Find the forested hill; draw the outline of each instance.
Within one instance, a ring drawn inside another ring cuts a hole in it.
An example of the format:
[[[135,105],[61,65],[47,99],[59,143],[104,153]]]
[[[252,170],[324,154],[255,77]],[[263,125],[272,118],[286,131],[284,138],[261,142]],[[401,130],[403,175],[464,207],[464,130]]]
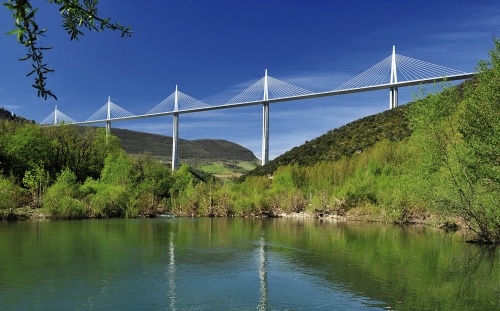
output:
[[[224,140],[216,139],[184,140],[179,138],[179,157],[182,162],[190,164],[196,164],[207,163],[217,161],[243,161],[254,162],[258,160],[250,150],[238,144]],[[156,158],[166,161],[170,161],[172,153],[172,137],[157,134],[153,134],[114,128],[111,133],[119,138],[122,148],[129,154],[141,154],[146,153]]]
[[[3,108],[0,108],[0,120],[9,120],[21,122],[31,122],[28,120],[23,118],[11,113],[11,112]]]
[[[296,163],[303,165],[312,165],[321,161],[333,161],[338,159],[343,156],[348,156],[357,152],[361,152],[366,148],[373,145],[377,142],[386,139],[394,141],[401,140],[406,137],[410,136],[411,132],[409,128],[407,119],[404,111],[409,104],[395,109],[389,110],[357,120],[342,126],[290,150],[271,161],[267,164],[256,168],[246,175],[263,175],[272,174],[280,166]]]

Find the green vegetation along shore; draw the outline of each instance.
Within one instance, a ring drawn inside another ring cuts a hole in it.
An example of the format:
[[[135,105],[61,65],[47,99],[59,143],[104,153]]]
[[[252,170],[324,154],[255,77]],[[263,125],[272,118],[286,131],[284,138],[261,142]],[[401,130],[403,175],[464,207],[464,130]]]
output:
[[[81,130],[68,126],[42,128],[29,122],[1,121],[0,127],[0,208],[3,218],[18,218],[25,214],[46,215],[57,218],[130,217],[168,213],[187,216],[256,216],[306,212],[317,215],[333,215],[341,218],[404,223],[421,222],[450,227],[464,226],[472,232],[475,241],[486,243],[500,243],[500,88],[500,41],[494,38],[494,47],[490,52],[490,59],[478,63],[478,76],[456,87],[441,85],[422,90],[415,102],[398,109],[365,118],[328,133],[288,152],[240,180],[209,178],[199,178],[185,165],[172,175],[165,164],[147,156],[129,156],[120,147],[117,139],[106,139],[103,131],[92,129]],[[207,165],[206,169],[223,174],[221,167]]]

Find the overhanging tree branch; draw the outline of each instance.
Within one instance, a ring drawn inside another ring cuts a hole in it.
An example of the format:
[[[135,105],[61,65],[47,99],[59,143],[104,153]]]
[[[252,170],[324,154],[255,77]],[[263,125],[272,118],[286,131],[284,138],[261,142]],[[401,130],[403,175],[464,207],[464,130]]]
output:
[[[56,95],[46,86],[46,75],[55,70],[49,68],[43,60],[44,52],[52,47],[43,47],[38,39],[46,34],[47,29],[40,29],[35,19],[38,9],[33,9],[30,0],[10,0],[2,4],[12,12],[15,28],[6,34],[17,35],[17,41],[25,46],[28,50],[27,55],[19,60],[24,61],[31,61],[33,69],[26,76],[34,76],[35,83],[31,86],[38,90],[37,95],[46,99],[50,97],[57,99]],[[104,18],[100,17],[97,8],[99,0],[48,0],[49,3],[57,5],[62,17],[62,26],[67,31],[70,36],[70,40],[77,40],[85,34],[79,29],[85,28],[91,31],[101,32],[107,29],[120,32],[122,37],[130,37],[132,33],[130,27],[123,26],[118,22],[112,23],[110,18]]]

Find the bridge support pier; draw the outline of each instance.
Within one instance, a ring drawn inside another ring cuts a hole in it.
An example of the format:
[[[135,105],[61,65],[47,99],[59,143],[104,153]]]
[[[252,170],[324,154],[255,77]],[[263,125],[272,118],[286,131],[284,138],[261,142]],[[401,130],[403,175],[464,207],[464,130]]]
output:
[[[262,158],[261,162],[263,166],[264,165],[269,162],[269,103],[263,103],[263,122],[262,145]],[[264,91],[263,100],[269,100],[268,93],[268,80],[267,69],[265,70],[264,85]]]
[[[177,170],[178,168],[178,134],[179,120],[179,116],[178,114],[174,114],[173,123],[173,134],[172,155],[172,170],[173,172]]]
[[[264,165],[269,162],[269,103],[265,103],[264,105],[263,103],[263,125],[262,144],[262,165]]]
[[[390,109],[392,109],[398,107],[398,88],[396,87],[390,89]]]
[[[109,121],[106,121],[106,139],[110,134],[111,136],[111,121],[107,120]]]
[[[172,172],[175,172],[178,168],[179,164],[178,149],[178,133],[179,123],[178,104],[178,86],[176,85],[175,95],[174,100],[174,105],[173,126],[173,133],[172,154]]]

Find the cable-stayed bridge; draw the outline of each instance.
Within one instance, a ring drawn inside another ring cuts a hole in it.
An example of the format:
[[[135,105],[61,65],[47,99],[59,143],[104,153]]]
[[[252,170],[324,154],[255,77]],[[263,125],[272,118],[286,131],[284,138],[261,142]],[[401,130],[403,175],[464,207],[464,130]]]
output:
[[[178,147],[179,115],[181,114],[257,105],[263,105],[262,162],[264,166],[269,160],[269,104],[274,103],[323,97],[378,90],[389,89],[389,109],[398,107],[398,88],[415,85],[445,81],[463,80],[475,76],[473,72],[464,72],[397,54],[394,46],[392,54],[353,78],[332,90],[321,92],[314,92],[269,76],[266,69],[263,77],[251,85],[239,94],[222,104],[208,104],[179,91],[177,85],[174,92],[147,112],[143,114],[134,114],[117,105],[110,100],[85,121],[76,121],[63,113],[56,108],[41,124],[56,125],[61,123],[79,125],[106,123],[106,133],[111,134],[111,122],[113,122],[173,115],[173,135],[172,170],[176,170],[178,166]]]

